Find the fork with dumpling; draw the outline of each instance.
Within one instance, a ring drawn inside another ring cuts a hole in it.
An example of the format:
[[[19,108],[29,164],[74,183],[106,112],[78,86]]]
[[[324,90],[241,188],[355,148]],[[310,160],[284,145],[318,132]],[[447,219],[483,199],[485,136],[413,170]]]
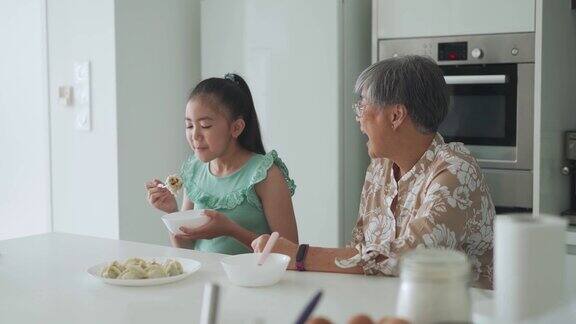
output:
[[[165,184],[158,184],[158,186],[163,186],[163,187],[168,189],[174,196],[176,196],[178,192],[182,187],[183,183],[181,178],[177,175],[175,174],[173,175],[169,175],[166,179]]]
[[[167,213],[178,212],[178,205],[176,201],[176,195],[183,185],[182,179],[177,175],[171,175],[167,177],[165,184],[156,179],[146,183],[147,197],[149,203],[156,208]]]
[[[175,174],[171,175],[170,175],[166,178],[165,183],[161,183],[160,181],[156,180],[154,181],[157,181],[156,187],[161,188],[165,188],[169,190],[172,195],[176,196],[179,191],[182,187],[183,186],[183,182],[179,175]]]

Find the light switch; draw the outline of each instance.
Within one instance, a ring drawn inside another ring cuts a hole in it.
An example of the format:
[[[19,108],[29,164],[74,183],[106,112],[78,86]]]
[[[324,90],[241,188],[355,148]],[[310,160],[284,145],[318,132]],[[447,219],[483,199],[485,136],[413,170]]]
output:
[[[90,64],[87,60],[83,62],[75,62],[73,71],[74,75],[74,86],[76,95],[75,110],[75,129],[83,131],[91,131],[91,98],[90,79],[91,77]]]
[[[60,86],[58,89],[58,96],[59,104],[63,106],[71,106],[73,103],[73,88],[70,86]]]

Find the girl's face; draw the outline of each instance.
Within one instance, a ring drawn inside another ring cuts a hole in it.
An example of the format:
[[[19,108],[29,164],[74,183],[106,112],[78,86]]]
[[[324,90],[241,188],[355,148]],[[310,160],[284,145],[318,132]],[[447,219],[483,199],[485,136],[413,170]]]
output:
[[[236,138],[240,135],[244,125],[242,120],[231,122],[222,110],[218,109],[213,100],[206,96],[198,96],[188,102],[186,108],[186,116],[185,120],[186,128],[186,137],[189,144],[198,159],[204,162],[208,162],[222,156],[226,151],[231,143],[235,143]]]

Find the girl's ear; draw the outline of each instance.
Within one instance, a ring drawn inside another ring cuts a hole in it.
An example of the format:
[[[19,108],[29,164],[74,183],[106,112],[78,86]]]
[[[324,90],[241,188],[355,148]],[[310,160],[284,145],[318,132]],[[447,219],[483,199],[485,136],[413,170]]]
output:
[[[232,137],[236,139],[241,135],[246,126],[245,121],[244,122],[243,118],[239,118],[232,123],[231,128]]]

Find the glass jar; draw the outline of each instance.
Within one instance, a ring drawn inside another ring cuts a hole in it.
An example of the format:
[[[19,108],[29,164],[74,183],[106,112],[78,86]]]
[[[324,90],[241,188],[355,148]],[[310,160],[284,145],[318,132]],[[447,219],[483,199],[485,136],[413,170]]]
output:
[[[413,324],[446,322],[453,323],[471,323],[471,308],[469,287],[470,267],[465,254],[458,251],[443,249],[417,249],[405,254],[401,260],[401,267],[400,276],[401,282],[397,307],[397,315]]]

